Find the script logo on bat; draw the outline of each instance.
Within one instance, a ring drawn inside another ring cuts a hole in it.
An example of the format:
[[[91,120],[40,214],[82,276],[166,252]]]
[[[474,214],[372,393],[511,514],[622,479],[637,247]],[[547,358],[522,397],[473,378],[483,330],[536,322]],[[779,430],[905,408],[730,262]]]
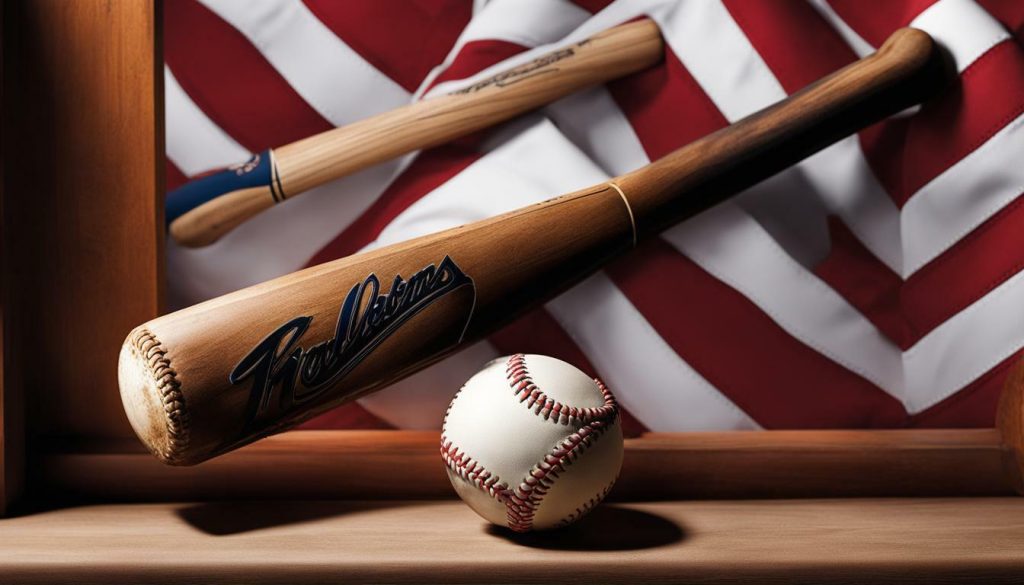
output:
[[[350,289],[340,309],[334,337],[304,348],[301,344],[303,337],[313,320],[312,316],[299,316],[285,323],[257,344],[238,364],[229,375],[230,384],[239,384],[251,378],[252,383],[246,423],[251,424],[270,408],[275,387],[280,387],[279,404],[282,411],[314,399],[351,371],[403,324],[442,297],[463,286],[474,286],[472,279],[463,272],[448,255],[439,264],[427,266],[406,279],[397,274],[388,292],[380,292],[381,284],[376,274],[371,274]]]
[[[576,49],[590,43],[590,39],[586,39],[571,47],[555,51],[507,71],[503,72],[462,89],[452,92],[451,95],[467,94],[476,92],[491,86],[503,87],[517,83],[535,75],[556,72],[556,68],[544,69],[550,65],[571,57],[576,54]]]

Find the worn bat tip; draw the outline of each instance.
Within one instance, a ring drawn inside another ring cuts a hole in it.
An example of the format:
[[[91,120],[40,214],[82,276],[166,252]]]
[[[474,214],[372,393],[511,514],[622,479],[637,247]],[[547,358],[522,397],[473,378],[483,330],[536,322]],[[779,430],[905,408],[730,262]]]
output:
[[[189,442],[189,420],[177,376],[167,355],[167,351],[154,334],[143,326],[131,332],[122,347],[119,358],[118,375],[121,398],[131,426],[140,439],[154,455],[167,464],[180,465],[185,463],[184,458]]]

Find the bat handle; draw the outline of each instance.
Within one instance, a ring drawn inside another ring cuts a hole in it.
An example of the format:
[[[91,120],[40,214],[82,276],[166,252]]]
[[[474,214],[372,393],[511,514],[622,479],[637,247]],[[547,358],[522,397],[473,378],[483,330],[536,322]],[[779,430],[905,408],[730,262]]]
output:
[[[261,153],[248,163],[190,183],[168,195],[167,219],[173,239],[189,247],[208,245],[249,218],[275,204],[323,184],[410,152],[442,144],[494,125],[578,91],[652,66],[662,58],[664,50],[657,24],[645,19],[608,29],[572,46],[559,48],[536,59],[483,80],[455,93],[415,103]]]
[[[934,96],[955,77],[948,58],[927,33],[906,27],[895,32],[876,53],[849,65],[771,106],[684,147],[641,169],[620,177],[617,183],[629,201],[634,218],[639,236],[655,234],[728,198],[867,126]]]
[[[285,194],[281,188],[274,151],[270,149],[254,155],[248,162],[194,180],[168,194],[165,212],[170,234],[180,244],[190,247],[197,247],[211,244],[243,222],[262,211],[284,200]]]

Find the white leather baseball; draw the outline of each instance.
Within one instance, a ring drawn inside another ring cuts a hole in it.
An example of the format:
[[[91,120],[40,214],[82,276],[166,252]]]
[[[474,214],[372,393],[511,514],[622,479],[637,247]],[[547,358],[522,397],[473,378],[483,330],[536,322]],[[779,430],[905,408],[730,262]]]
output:
[[[623,443],[618,407],[611,393],[602,384],[568,363],[547,356],[519,354],[491,361],[457,392],[449,407],[442,427],[441,454],[455,491],[473,510],[490,522],[518,531],[540,530],[560,527],[578,520],[600,502],[615,482],[622,463]]]

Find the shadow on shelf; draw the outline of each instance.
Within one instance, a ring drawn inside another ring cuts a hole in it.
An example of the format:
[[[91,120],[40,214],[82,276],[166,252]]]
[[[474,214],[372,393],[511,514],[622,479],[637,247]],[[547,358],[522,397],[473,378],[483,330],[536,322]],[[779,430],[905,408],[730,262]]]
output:
[[[237,502],[209,502],[186,505],[174,511],[178,517],[193,527],[211,536],[226,536],[286,525],[295,524],[376,510],[396,507],[429,505],[429,502],[368,501],[362,502],[340,501],[313,501],[293,502],[271,501],[241,501]]]
[[[518,533],[489,523],[485,529],[487,533],[522,546],[555,550],[584,551],[636,550],[670,545],[686,538],[685,528],[661,516],[621,506],[605,504],[600,506],[575,524],[559,530]]]

